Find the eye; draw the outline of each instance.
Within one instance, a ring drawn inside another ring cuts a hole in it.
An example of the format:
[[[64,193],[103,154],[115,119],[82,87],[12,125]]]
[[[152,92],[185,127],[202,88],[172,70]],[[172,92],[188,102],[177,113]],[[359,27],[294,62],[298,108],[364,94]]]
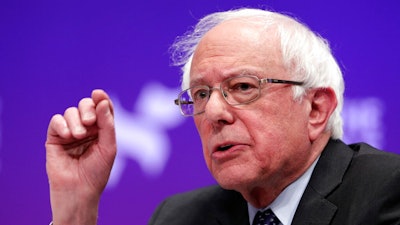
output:
[[[227,80],[224,84],[224,90],[225,90],[230,93],[234,94],[235,93],[240,94],[244,94],[258,89],[258,81],[256,78],[249,76],[242,76],[240,77],[235,77]]]
[[[233,85],[229,87],[229,92],[234,92],[243,93],[251,91],[258,88],[252,83],[250,82],[238,82],[230,85]]]
[[[251,84],[247,83],[240,83],[236,85],[235,88],[235,89],[243,91],[245,91],[253,87],[251,87]]]
[[[193,102],[194,101],[201,101],[205,99],[208,99],[209,95],[209,91],[208,89],[200,88],[194,88],[192,91]]]

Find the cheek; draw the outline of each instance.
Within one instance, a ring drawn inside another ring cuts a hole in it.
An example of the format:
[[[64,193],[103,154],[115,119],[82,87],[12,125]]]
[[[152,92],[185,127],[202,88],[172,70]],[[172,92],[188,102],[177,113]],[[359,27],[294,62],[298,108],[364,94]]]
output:
[[[211,130],[210,129],[206,127],[205,122],[203,121],[198,117],[194,117],[194,122],[199,136],[201,140],[202,145],[203,155],[205,161],[208,168],[210,169],[211,163],[211,158],[210,151],[207,147],[207,142],[209,138],[208,136],[211,134]]]
[[[194,117],[194,121],[196,128],[196,129],[201,140],[203,146],[205,146],[205,143],[208,138],[208,135],[210,135],[210,129],[208,129],[204,120],[203,120],[199,117]]]
[[[282,115],[278,111],[273,108],[262,106],[254,110],[250,110],[244,113],[241,117],[241,119],[256,147],[260,146],[260,149],[272,147],[271,144],[276,144],[276,143],[281,135],[282,127]]]
[[[214,171],[211,169],[213,168],[212,165],[212,160],[209,152],[204,146],[203,148],[203,156],[207,167],[210,172]]]
[[[290,149],[295,148],[298,143],[297,140],[304,140],[304,136],[306,132],[304,129],[299,129],[305,127],[302,121],[298,120],[297,112],[288,110],[285,106],[276,106],[272,107],[261,107],[254,113],[252,117],[244,117],[243,119],[247,125],[247,128],[254,142],[255,150],[255,160],[267,164],[273,164],[288,157],[286,152]],[[267,165],[262,165],[265,167],[270,167]]]

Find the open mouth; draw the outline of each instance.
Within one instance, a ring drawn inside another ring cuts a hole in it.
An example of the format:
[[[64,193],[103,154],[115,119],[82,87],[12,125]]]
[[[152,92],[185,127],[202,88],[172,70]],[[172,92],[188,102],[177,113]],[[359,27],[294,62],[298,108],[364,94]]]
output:
[[[225,151],[231,148],[233,145],[226,145],[218,147],[218,151]]]

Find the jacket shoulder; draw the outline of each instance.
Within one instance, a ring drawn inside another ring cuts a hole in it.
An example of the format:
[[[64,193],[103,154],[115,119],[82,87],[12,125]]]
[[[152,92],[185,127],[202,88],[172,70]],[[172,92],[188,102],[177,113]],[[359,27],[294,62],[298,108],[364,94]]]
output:
[[[354,151],[354,154],[352,162],[352,166],[356,166],[357,168],[364,169],[368,169],[369,173],[372,173],[381,176],[400,169],[400,155],[380,150],[368,144],[364,143],[355,143],[348,146]],[[372,174],[369,174],[370,178]]]
[[[328,198],[338,206],[337,221],[341,221],[339,224],[346,220],[345,224],[397,224],[400,220],[400,202],[397,200],[400,199],[400,170],[400,155],[383,151],[364,143],[348,145],[354,152],[353,158],[349,167],[339,188]]]

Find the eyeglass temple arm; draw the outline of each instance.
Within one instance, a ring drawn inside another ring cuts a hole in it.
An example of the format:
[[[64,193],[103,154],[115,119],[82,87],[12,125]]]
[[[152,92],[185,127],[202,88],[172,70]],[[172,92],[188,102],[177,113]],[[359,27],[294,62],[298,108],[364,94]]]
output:
[[[264,78],[266,79],[262,79],[261,78],[262,82],[273,83],[282,83],[286,84],[299,85],[303,85],[304,83],[305,82],[292,81],[284,80],[276,79],[268,78]]]
[[[179,99],[175,99],[174,101],[175,105],[189,104],[193,104],[193,101],[180,101]]]

